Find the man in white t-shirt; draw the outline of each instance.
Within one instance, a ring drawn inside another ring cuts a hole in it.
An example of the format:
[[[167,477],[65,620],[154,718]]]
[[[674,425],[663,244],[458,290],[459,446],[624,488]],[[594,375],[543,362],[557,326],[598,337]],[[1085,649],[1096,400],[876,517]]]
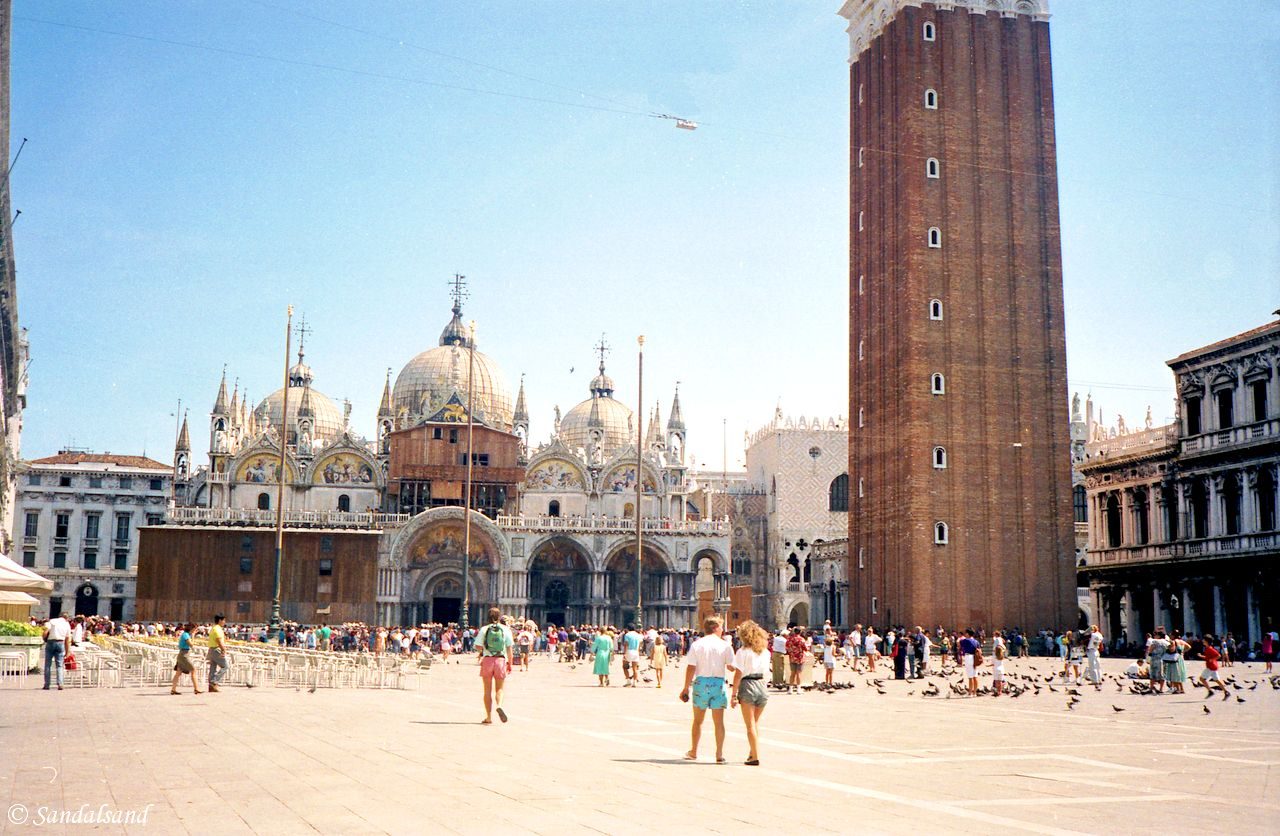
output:
[[[44,690],[50,690],[51,672],[56,671],[56,684],[58,690],[63,690],[63,659],[70,651],[72,628],[67,619],[58,616],[51,619],[44,625],[43,634],[45,643]]]
[[[856,624],[848,637],[848,644],[852,650],[850,657],[850,664],[855,673],[859,668],[859,661],[865,653],[861,628],[862,624]]]
[[[782,687],[785,681],[786,673],[786,636],[784,631],[780,630],[773,637],[771,643],[771,683],[776,687]]]
[[[79,645],[83,643],[86,632],[85,621],[83,616],[77,616],[72,627],[72,633],[71,640],[73,645]]]
[[[723,624],[719,618],[713,616],[704,621],[704,636],[693,643],[686,655],[687,664],[684,687],[680,694],[681,701],[689,701],[692,691],[693,717],[691,731],[691,747],[685,757],[689,760],[696,760],[702,724],[709,709],[712,714],[716,745],[716,763],[724,763],[723,748],[725,733],[723,713],[729,702],[725,687],[726,669],[732,664],[734,655],[732,644],[723,637]]]

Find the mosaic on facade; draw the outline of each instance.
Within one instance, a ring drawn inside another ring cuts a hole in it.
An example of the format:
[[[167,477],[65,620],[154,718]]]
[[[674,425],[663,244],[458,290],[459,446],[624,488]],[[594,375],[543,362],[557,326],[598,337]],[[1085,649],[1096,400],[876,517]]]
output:
[[[316,468],[314,480],[315,484],[359,484],[372,485],[375,480],[373,468],[361,457],[352,453],[338,453],[327,458]]]
[[[585,486],[585,482],[580,471],[568,462],[552,459],[536,465],[527,475],[525,485],[526,491],[551,491],[582,490]]]

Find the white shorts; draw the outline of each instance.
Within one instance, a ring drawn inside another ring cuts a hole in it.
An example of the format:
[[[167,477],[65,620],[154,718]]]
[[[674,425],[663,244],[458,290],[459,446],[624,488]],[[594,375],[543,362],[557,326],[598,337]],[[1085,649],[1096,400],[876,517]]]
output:
[[[1213,670],[1205,669],[1201,674],[1200,678],[1204,680],[1208,680],[1221,681],[1218,670]]]
[[[963,658],[964,674],[966,679],[972,678],[976,677],[974,659],[974,654],[965,654]]]
[[[993,663],[993,681],[1003,681],[1004,677],[1004,660],[995,660]]]
[[[629,649],[624,652],[623,661],[629,663],[639,663],[639,650],[631,650]]]
[[[824,661],[824,667],[829,670],[833,670],[835,666],[835,661]]]

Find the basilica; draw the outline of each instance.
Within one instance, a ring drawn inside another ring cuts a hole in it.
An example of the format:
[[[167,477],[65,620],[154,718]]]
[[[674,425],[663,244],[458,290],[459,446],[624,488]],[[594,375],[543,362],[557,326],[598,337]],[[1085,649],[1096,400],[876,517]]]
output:
[[[696,624],[699,606],[724,613],[729,604],[730,522],[701,516],[689,496],[695,486],[686,464],[686,429],[677,390],[665,419],[658,404],[641,417],[619,399],[605,365],[607,346],[599,345],[598,370],[584,399],[561,415],[557,406],[551,436],[535,444],[529,437],[529,415],[523,379],[514,398],[498,363],[480,350],[462,318],[461,293],[455,293],[452,313],[436,343],[408,361],[394,380],[387,374],[372,440],[352,430],[350,404],[339,405],[321,392],[301,345],[287,385],[255,404],[223,375],[210,415],[208,465],[195,466],[185,417],[175,452],[175,500],[162,523],[142,530],[137,609],[139,618],[205,618],[217,610],[238,621],[266,621],[273,595],[273,537],[280,501],[285,529],[281,596],[283,617],[302,622],[358,620],[392,625],[458,621],[467,605],[473,624],[489,605],[545,623],[627,623],[639,601],[647,622],[680,627]],[[469,540],[469,574],[463,579],[463,553]]]

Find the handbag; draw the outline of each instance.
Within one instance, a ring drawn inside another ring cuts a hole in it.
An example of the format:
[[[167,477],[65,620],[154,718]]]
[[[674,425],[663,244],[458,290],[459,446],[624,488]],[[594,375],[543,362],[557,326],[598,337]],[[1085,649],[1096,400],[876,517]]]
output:
[[[979,647],[975,649],[973,656],[974,656],[974,663],[975,667],[980,666],[983,664],[984,659],[981,648]]]

